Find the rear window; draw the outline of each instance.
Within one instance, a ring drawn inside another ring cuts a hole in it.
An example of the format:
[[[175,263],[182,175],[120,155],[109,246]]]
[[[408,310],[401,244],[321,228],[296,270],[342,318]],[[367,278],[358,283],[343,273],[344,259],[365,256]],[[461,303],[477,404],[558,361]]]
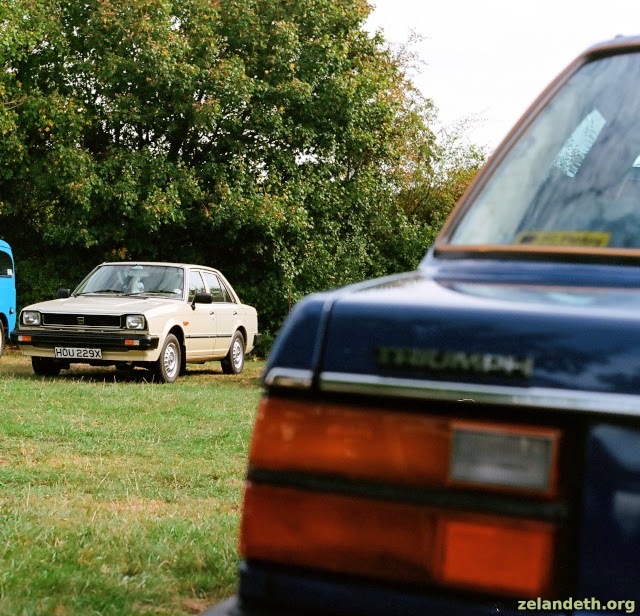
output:
[[[473,201],[452,224],[445,239],[451,247],[489,245],[508,246],[525,251],[530,246],[566,247],[581,249],[640,249],[640,82],[640,54],[624,54],[592,61],[578,70],[547,105],[516,143]]]

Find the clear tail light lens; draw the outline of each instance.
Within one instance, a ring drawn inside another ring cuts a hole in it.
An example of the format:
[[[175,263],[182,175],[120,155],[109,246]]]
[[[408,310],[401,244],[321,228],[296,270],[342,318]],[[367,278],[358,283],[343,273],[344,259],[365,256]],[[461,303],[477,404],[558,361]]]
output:
[[[557,449],[560,435],[558,430],[521,426],[517,427],[491,424],[453,422],[451,426],[452,437],[451,450],[451,460],[449,476],[452,481],[478,485],[518,489],[549,494],[555,492]]]

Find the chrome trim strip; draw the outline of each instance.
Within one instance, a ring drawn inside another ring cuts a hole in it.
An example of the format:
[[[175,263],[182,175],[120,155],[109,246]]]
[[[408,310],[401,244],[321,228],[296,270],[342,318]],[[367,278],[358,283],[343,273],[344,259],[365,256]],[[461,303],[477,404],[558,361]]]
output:
[[[319,389],[324,392],[361,394],[378,396],[449,401],[479,402],[489,404],[546,408],[571,411],[587,411],[600,413],[624,415],[640,415],[640,396],[636,395],[535,387],[528,388],[399,378],[362,374],[324,372],[319,375]]]
[[[229,337],[229,336],[222,334],[193,334],[191,335],[185,335],[185,338],[190,339],[212,339],[225,337]]]
[[[279,387],[297,389],[310,389],[312,385],[313,375],[313,370],[273,367],[266,375],[264,379],[265,386],[274,387]]]

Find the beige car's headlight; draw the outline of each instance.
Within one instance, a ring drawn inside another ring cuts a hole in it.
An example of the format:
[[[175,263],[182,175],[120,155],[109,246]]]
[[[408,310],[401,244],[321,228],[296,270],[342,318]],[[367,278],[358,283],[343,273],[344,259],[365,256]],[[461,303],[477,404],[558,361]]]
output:
[[[137,330],[141,330],[145,329],[146,323],[145,317],[142,315],[127,315],[126,318],[125,327],[128,329]]]
[[[41,325],[41,314],[37,311],[25,310],[22,314],[22,324],[29,326],[37,326]]]

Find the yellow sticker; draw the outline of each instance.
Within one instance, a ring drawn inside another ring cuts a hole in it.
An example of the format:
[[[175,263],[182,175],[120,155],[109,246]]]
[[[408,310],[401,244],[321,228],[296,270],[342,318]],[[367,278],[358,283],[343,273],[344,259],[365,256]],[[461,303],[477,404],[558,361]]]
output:
[[[525,245],[569,246],[574,247],[589,247],[593,248],[604,247],[608,245],[611,235],[609,232],[589,231],[526,231],[518,234],[515,239],[514,244]]]

